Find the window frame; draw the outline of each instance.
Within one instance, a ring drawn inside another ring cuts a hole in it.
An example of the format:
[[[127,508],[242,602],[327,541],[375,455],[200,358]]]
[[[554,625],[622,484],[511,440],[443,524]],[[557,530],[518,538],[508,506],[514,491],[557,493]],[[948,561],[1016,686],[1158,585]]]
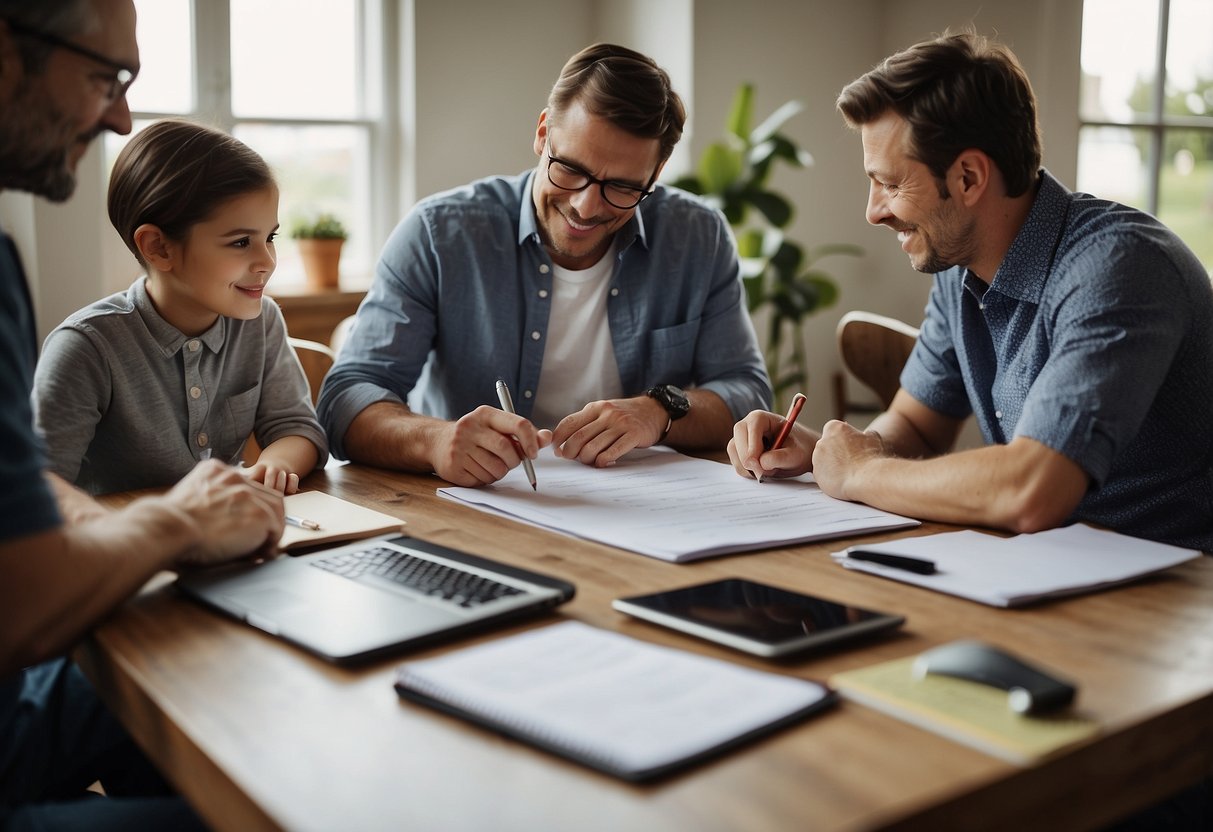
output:
[[[359,235],[367,234],[370,261],[365,265],[369,276],[378,248],[377,242],[388,238],[399,212],[401,123],[397,103],[400,99],[398,51],[393,33],[400,32],[399,3],[394,0],[355,0],[357,54],[361,59],[356,70],[357,85],[363,100],[359,109],[363,115],[353,118],[238,117],[232,109],[231,86],[230,0],[192,0],[189,7],[192,20],[192,110],[184,114],[134,109],[131,114],[134,121],[181,117],[196,118],[232,134],[241,124],[287,127],[349,127],[364,131],[367,139],[366,169],[353,175],[366,177],[368,229],[358,229]]]
[[[1160,207],[1160,188],[1164,162],[1163,151],[1168,130],[1192,130],[1213,133],[1213,119],[1208,117],[1169,115],[1165,113],[1167,73],[1167,52],[1169,33],[1171,4],[1170,0],[1158,0],[1157,34],[1154,53],[1154,81],[1151,91],[1151,112],[1144,117],[1139,114],[1131,120],[1096,120],[1085,118],[1081,108],[1078,115],[1079,133],[1085,128],[1111,127],[1126,128],[1146,133],[1149,137],[1149,149],[1145,167],[1146,205],[1138,207],[1157,217]]]

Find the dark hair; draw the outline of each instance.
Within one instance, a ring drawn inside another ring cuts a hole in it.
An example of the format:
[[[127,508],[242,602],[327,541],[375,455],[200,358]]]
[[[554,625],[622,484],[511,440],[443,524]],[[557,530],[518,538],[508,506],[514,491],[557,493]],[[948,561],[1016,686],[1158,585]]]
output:
[[[581,50],[566,62],[548,98],[549,115],[557,116],[578,101],[593,115],[605,118],[613,125],[635,136],[660,140],[660,161],[667,160],[681,137],[686,117],[683,101],[672,88],[668,74],[649,57],[628,48],[612,44],[598,43]]]
[[[843,88],[836,105],[852,128],[876,121],[891,109],[910,125],[910,156],[924,163],[940,181],[960,153],[973,147],[987,154],[1002,173],[1009,197],[1017,197],[1025,193],[1036,179],[1041,162],[1041,144],[1034,93],[1022,67],[1011,50],[973,32],[947,33],[933,40],[922,42],[889,57],[871,71]]]
[[[220,205],[235,197],[273,185],[275,180],[269,167],[258,154],[230,135],[211,128],[184,120],[162,120],[139,132],[118,155],[113,167],[108,194],[108,214],[113,225],[141,265],[147,266],[134,241],[135,230],[146,222],[156,226],[171,240],[183,240],[192,226],[209,218]]]
[[[0,0],[0,18],[17,23],[30,29],[67,38],[80,34],[92,28],[99,22],[94,8],[85,0],[39,0],[35,3],[28,0]],[[41,72],[54,46],[36,38],[23,37],[17,39],[19,53],[26,70],[32,73]]]

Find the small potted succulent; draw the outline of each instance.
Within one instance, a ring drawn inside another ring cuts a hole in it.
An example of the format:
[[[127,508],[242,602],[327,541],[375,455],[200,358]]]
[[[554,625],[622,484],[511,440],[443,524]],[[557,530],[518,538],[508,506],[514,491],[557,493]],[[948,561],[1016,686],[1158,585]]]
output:
[[[320,213],[312,218],[296,220],[291,227],[290,236],[295,240],[303,263],[307,284],[315,289],[333,289],[339,286],[339,264],[342,247],[348,235],[341,221],[331,213]]]

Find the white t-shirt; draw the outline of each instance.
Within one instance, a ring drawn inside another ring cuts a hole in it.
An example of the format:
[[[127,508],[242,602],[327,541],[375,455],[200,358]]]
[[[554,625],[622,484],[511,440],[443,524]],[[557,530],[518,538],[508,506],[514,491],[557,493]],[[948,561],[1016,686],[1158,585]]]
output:
[[[532,423],[541,428],[554,428],[561,419],[580,410],[589,402],[622,397],[623,392],[607,317],[610,283],[616,259],[616,249],[613,244],[599,261],[587,269],[576,271],[553,265],[553,285],[549,323],[543,359],[532,416]]]

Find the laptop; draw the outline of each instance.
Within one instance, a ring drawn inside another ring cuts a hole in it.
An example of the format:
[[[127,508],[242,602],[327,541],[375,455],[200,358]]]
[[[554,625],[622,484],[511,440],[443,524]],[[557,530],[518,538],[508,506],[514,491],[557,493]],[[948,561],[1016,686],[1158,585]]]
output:
[[[187,596],[338,664],[358,662],[450,637],[493,624],[551,609],[571,599],[576,592],[572,583],[402,535],[391,539],[370,539],[301,556],[283,556],[264,562],[230,564],[181,575],[175,585]]]

